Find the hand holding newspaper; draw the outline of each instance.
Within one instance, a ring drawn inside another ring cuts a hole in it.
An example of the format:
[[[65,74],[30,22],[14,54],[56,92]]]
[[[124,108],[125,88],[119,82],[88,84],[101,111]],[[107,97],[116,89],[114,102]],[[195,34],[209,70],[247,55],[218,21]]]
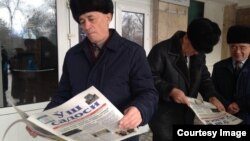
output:
[[[194,112],[198,118],[201,122],[202,124],[207,125],[234,125],[238,124],[242,122],[242,120],[238,118],[233,115],[230,114],[225,111],[219,111],[215,106],[208,102],[204,101],[200,99],[197,99],[189,97],[188,99],[190,104],[190,107]]]
[[[118,124],[119,120],[123,117],[123,114],[105,97],[93,86],[88,89],[82,92],[63,104],[57,107],[29,116],[25,113],[13,105],[14,107],[23,119],[21,121],[25,122],[31,129],[36,131],[39,135],[51,139],[56,140],[79,141],[117,141],[121,140],[137,135],[150,131],[148,125],[143,126],[133,129],[119,129]],[[5,136],[10,127],[16,123],[15,121],[6,131],[2,141],[4,141]]]

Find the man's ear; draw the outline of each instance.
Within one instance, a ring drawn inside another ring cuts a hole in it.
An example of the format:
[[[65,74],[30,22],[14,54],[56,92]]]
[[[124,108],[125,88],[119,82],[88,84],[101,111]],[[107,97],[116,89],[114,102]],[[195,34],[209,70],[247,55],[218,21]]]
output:
[[[112,20],[113,14],[109,13],[107,15],[108,22],[110,23]]]
[[[185,34],[184,37],[185,42],[190,45],[192,45],[190,40],[189,39],[187,34]]]
[[[186,33],[184,36],[184,40],[187,40],[185,41],[189,40],[188,35]]]

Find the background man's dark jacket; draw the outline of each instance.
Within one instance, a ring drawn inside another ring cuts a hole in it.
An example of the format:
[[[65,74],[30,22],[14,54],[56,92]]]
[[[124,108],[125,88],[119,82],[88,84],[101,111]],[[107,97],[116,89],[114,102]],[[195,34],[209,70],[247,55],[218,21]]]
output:
[[[186,65],[185,60],[181,52],[181,39],[186,32],[178,31],[169,39],[161,42],[153,47],[148,57],[149,64],[150,64],[154,79],[156,88],[158,89],[160,96],[158,110],[151,124],[151,128],[157,134],[164,134],[170,130],[171,130],[173,124],[192,124],[194,117],[193,113],[187,105],[179,104],[172,101],[169,97],[170,92],[174,86],[175,87],[182,90],[187,96],[196,98],[199,91],[205,100],[212,96],[217,94],[211,79],[210,74],[205,64],[205,54],[200,54],[190,57],[190,69],[188,70]]]
[[[249,117],[250,111],[250,59],[248,58],[244,64],[244,65],[240,72],[237,80],[235,80],[234,71],[233,73],[234,68],[233,67],[232,59],[231,57],[218,62],[214,65],[212,77],[213,80],[216,88],[219,93],[223,97],[222,101],[226,109],[228,107],[231,102],[235,102],[239,105],[240,109],[240,112],[236,115],[244,120],[245,115],[244,117],[242,114],[248,114],[248,118]]]

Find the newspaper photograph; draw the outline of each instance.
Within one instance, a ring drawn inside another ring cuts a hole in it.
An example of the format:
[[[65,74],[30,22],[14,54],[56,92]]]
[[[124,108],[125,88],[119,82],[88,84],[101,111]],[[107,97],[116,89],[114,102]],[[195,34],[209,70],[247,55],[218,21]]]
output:
[[[119,120],[123,117],[123,114],[104,96],[93,86],[72,98],[70,100],[59,106],[33,115],[28,116],[26,119],[32,125],[27,125],[36,131],[41,132],[39,135],[55,140],[80,141],[119,141],[137,135],[147,132],[150,130],[148,125],[143,126],[133,129],[129,129],[127,130],[118,128],[118,124]],[[23,111],[18,111],[21,113]]]
[[[235,116],[226,112],[227,111],[220,111],[212,104],[208,102],[204,101],[201,99],[191,98],[189,97],[188,99],[190,104],[189,106],[194,112],[202,124],[207,125],[236,125],[242,122],[242,120]]]

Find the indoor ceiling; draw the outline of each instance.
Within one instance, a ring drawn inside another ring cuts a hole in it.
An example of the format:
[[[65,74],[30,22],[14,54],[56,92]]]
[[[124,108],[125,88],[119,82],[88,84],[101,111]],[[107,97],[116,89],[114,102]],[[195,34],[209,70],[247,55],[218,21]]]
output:
[[[204,1],[208,2],[206,1],[211,1],[224,4],[230,4],[237,3],[239,7],[244,6],[250,6],[250,0],[196,0],[199,1],[206,2]]]

